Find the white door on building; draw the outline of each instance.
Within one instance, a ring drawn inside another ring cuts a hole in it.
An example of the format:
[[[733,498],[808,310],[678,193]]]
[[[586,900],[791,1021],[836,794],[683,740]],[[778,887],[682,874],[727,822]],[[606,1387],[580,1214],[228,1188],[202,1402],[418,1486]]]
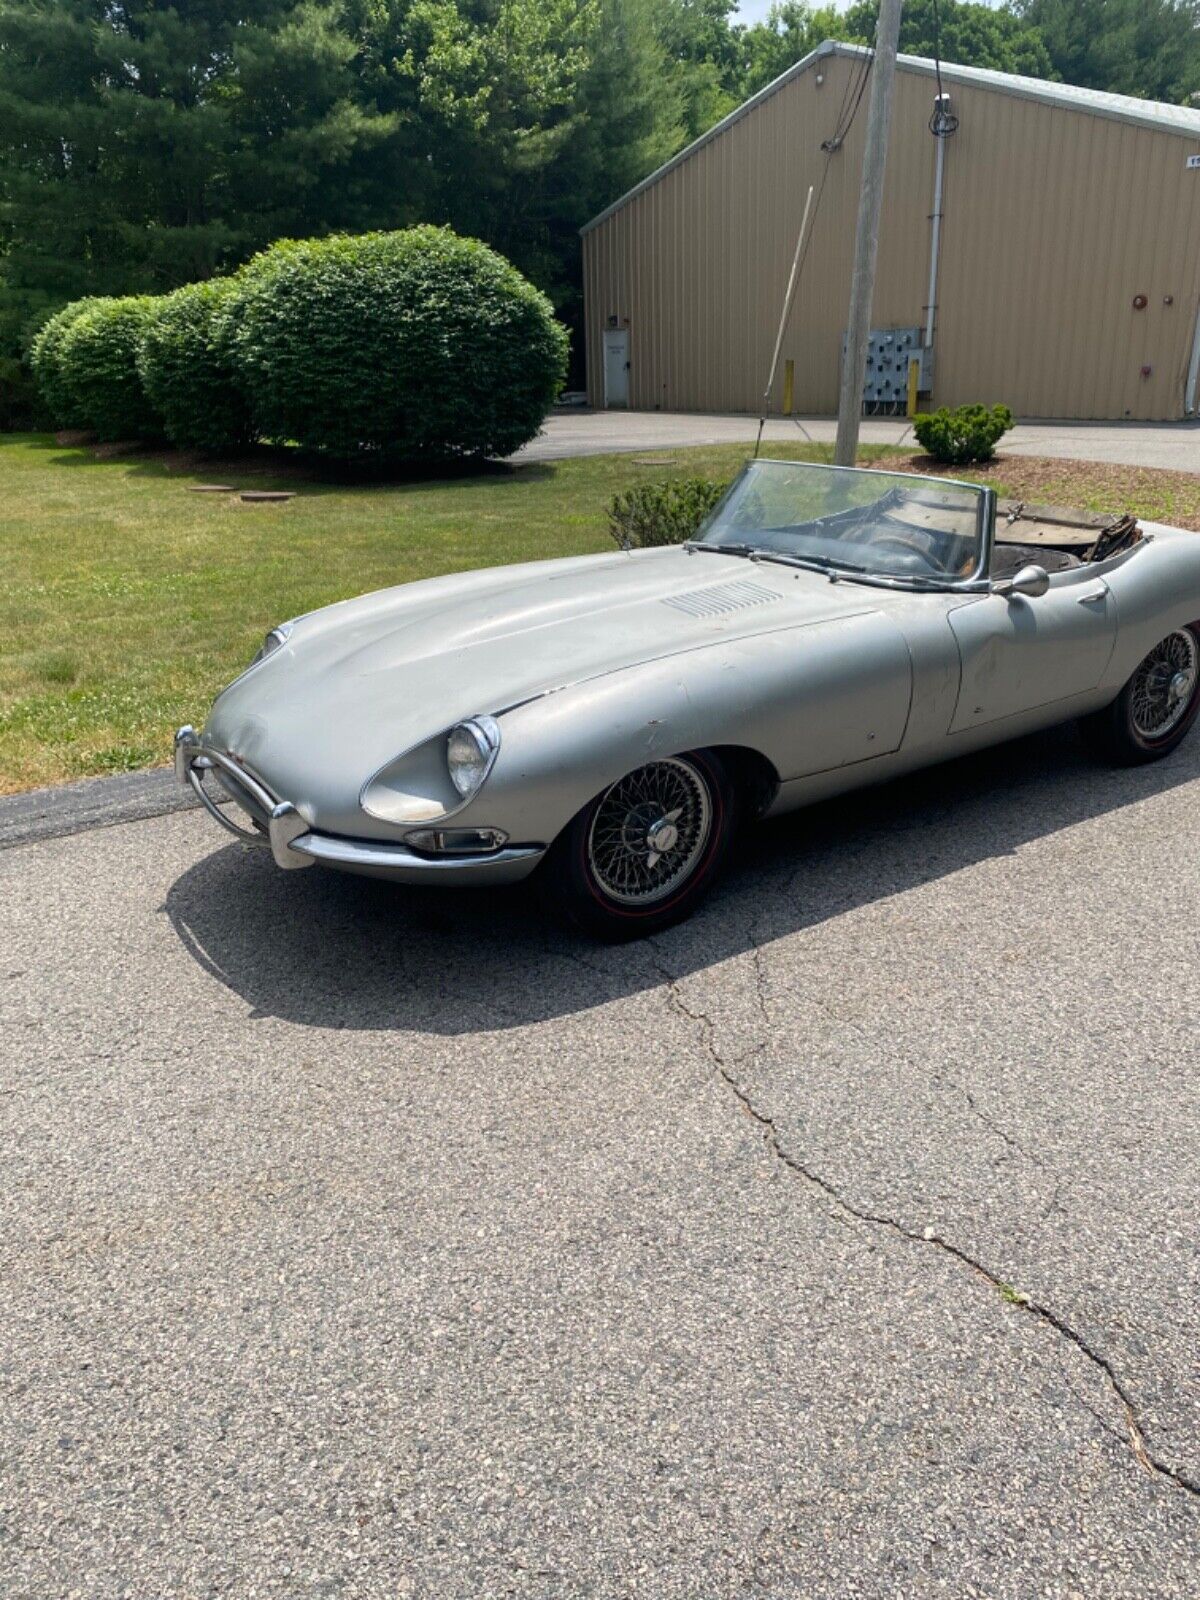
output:
[[[604,383],[604,403],[606,407],[627,407],[629,402],[629,329],[608,329],[603,334]]]

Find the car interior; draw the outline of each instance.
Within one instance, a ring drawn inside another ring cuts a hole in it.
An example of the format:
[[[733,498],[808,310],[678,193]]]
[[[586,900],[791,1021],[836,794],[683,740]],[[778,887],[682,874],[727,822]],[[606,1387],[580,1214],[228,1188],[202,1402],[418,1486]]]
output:
[[[960,581],[978,576],[983,517],[996,503],[972,486],[920,477],[771,462],[750,463],[707,529],[703,540],[721,545],[729,532],[749,547],[802,556],[837,567],[916,581]],[[1002,501],[994,510],[995,523],[988,578],[1002,581],[1035,564],[1051,575],[1111,558],[1144,538],[1136,519],[1128,514],[1113,517]]]
[[[1137,544],[1144,536],[1136,518],[1126,513],[1116,517],[1091,516],[1071,511],[1001,502],[998,508],[989,577],[996,578],[1010,577],[1026,565],[1037,564],[1050,574],[1103,561]]]

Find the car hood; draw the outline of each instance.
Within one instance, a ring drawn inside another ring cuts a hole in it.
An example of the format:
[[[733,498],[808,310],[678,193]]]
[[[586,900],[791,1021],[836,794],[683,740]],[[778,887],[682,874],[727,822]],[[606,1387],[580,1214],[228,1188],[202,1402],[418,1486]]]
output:
[[[412,746],[474,713],[497,713],[555,688],[724,640],[877,610],[877,593],[783,566],[671,548],[525,564],[416,582],[334,605],[297,620],[287,644],[233,683],[214,704],[207,736],[269,777],[273,764],[304,747],[308,760],[355,752],[354,781]]]

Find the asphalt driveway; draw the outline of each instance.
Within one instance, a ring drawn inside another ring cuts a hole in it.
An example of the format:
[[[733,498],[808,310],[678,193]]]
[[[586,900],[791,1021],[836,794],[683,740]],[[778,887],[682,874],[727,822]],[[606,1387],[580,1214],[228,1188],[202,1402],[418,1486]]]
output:
[[[1062,1600],[1195,1595],[1200,1560],[1199,1175],[1199,739],[1157,768],[1117,773],[1089,766],[1068,729],[763,829],[699,919],[649,944],[607,950],[563,938],[527,894],[431,897],[314,872],[282,874],[187,811],[0,850],[0,1263],[0,1592],[9,1600],[205,1597],[480,1597],[1007,1596]]]
[[[658,412],[562,410],[549,417],[540,433],[515,459],[545,460],[618,452],[655,451],[718,443],[752,442],[757,434],[758,420],[751,416]],[[1000,454],[1048,457],[1200,472],[1200,421],[1185,423],[1117,423],[1019,422],[1003,441]],[[810,439],[831,444],[837,435],[835,418],[772,419],[765,424],[764,443]],[[914,442],[905,418],[863,420],[860,437],[864,443],[887,444]]]

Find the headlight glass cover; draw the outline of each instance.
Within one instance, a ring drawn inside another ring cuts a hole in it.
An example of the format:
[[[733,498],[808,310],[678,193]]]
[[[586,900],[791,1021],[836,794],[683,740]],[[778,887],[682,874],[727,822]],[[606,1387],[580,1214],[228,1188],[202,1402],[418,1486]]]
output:
[[[470,798],[482,785],[490,770],[500,746],[500,728],[492,717],[478,716],[459,724],[451,730],[447,738],[446,757],[449,775],[459,795],[465,799]]]

